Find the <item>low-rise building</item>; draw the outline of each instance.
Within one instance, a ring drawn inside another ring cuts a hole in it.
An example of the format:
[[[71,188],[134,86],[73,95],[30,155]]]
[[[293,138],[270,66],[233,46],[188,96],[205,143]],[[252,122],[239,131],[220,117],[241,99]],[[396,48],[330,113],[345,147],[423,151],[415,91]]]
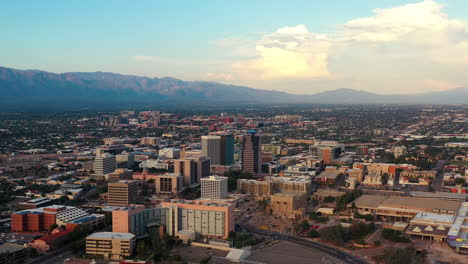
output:
[[[94,233],[86,237],[86,254],[91,255],[100,255],[106,258],[109,257],[110,259],[117,260],[132,256],[135,248],[135,235],[128,233],[104,232],[97,232],[99,233]]]
[[[25,260],[28,255],[28,249],[25,247],[14,244],[6,243],[0,245],[0,263],[24,263]],[[10,261],[13,260],[13,262]]]
[[[360,214],[374,214],[376,217],[385,221],[397,221],[408,222],[419,213],[425,212],[430,213],[446,214],[455,215],[461,204],[461,202],[442,199],[430,198],[420,198],[405,196],[398,196],[362,195],[356,199],[353,203],[357,208]]]
[[[284,216],[289,218],[294,219],[303,217],[305,213],[305,209],[307,201],[307,197],[306,193],[299,193],[295,192],[293,193],[277,193],[270,196],[270,204],[267,209],[267,212],[269,209],[271,214],[276,215]]]

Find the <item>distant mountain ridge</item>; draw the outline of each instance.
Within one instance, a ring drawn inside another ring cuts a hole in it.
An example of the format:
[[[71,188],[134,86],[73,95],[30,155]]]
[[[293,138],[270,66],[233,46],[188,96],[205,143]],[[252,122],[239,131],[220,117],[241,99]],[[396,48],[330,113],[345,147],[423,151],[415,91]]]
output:
[[[438,104],[457,103],[468,104],[468,88],[462,88],[440,92],[415,95],[381,95],[373,93],[345,88],[317,93],[312,95],[299,95],[276,91],[256,89],[243,86],[230,85],[205,81],[184,81],[170,77],[158,78],[153,78],[104,72],[73,72],[58,74],[36,70],[18,70],[0,67],[0,104],[27,104],[31,106],[36,103],[67,104],[84,106],[88,103],[109,103],[118,102],[122,104],[144,102],[174,103],[183,102],[207,104],[208,103],[246,103],[250,104],[289,103],[317,103],[340,104],[377,103],[434,103]]]

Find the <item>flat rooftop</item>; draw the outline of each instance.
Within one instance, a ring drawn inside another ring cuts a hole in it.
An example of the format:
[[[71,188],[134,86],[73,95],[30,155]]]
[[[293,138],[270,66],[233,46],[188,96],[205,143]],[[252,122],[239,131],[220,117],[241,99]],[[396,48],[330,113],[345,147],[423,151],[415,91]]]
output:
[[[126,233],[108,232],[96,232],[98,233],[94,233],[88,236],[87,237],[87,238],[106,239],[131,239],[135,237],[135,235],[130,233]]]
[[[452,224],[454,221],[456,217],[455,215],[446,214],[442,214],[426,212],[419,212],[413,219],[413,221],[429,222],[438,223]]]
[[[358,197],[354,202],[357,207],[367,207],[371,208],[384,207],[388,208],[409,209],[433,210],[434,209],[445,210],[448,212],[456,212],[459,208],[461,206],[461,202],[435,198],[419,198],[407,196],[397,196],[367,195],[363,195]]]
[[[5,244],[0,245],[0,253],[13,252],[14,252],[25,249],[24,248],[24,247],[14,244],[5,243]]]
[[[381,203],[383,201],[386,199],[386,196],[380,195],[362,195],[355,200],[354,203],[357,207],[362,207],[377,208]]]
[[[455,201],[449,201],[444,199],[432,198],[421,198],[402,196],[388,196],[385,200],[381,202],[381,206],[389,207],[408,208],[415,208],[428,210],[439,209],[456,212],[459,208],[461,206],[461,202]]]

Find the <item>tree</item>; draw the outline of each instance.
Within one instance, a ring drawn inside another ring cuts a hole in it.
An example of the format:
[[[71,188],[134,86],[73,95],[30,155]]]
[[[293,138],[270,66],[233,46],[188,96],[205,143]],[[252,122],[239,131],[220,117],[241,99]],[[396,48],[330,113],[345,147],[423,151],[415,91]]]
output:
[[[59,227],[58,224],[51,224],[49,228],[49,230],[50,232]]]
[[[190,246],[191,246],[192,240],[190,239],[187,240],[187,245]]]
[[[137,250],[137,254],[139,258],[143,258],[145,254],[146,250],[146,248],[145,241],[143,240],[139,240],[141,241],[138,241],[137,247],[136,252]]]
[[[456,178],[455,180],[455,184],[460,185],[464,184],[465,183],[465,179],[463,178]]]
[[[319,232],[317,230],[313,229],[311,229],[307,234],[308,237],[310,238],[314,238],[319,237]]]

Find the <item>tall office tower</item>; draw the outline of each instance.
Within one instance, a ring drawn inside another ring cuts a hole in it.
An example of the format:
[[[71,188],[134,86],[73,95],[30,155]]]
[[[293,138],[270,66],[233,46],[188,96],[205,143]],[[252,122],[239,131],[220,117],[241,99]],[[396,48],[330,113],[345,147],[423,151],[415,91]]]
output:
[[[234,164],[234,136],[231,134],[225,134],[221,135],[221,148],[220,152],[221,156],[221,160],[220,164],[223,165],[230,165]]]
[[[206,136],[202,136],[202,155],[208,157],[211,161],[211,165],[220,165],[221,163],[221,137],[216,135],[210,135]]]
[[[247,134],[243,136],[242,155],[242,171],[249,172],[255,174],[261,173],[261,138],[255,130],[249,130]]]
[[[133,181],[121,180],[117,182],[108,183],[108,204],[111,205],[122,206],[126,206],[136,202],[137,201],[137,197],[138,181]]]
[[[315,155],[320,159],[324,160],[324,164],[331,164],[333,160],[338,158],[340,156],[341,152],[341,147],[339,146],[311,146],[310,149],[310,154]]]
[[[107,153],[104,154],[100,156],[96,156],[93,166],[93,169],[95,173],[95,175],[99,176],[103,176],[106,174],[113,172],[117,168],[116,157]]]
[[[228,178],[226,177],[214,176],[209,176],[211,177],[202,178],[201,181],[201,198],[204,199],[223,199],[227,197],[228,195]]]
[[[211,174],[210,165],[210,159],[203,156],[198,157],[189,157],[182,159],[174,160],[174,174],[182,174],[184,177],[184,187],[187,187],[195,183],[199,183],[201,178],[207,177]]]
[[[203,155],[211,159],[211,165],[232,165],[234,162],[234,137],[232,134],[225,133],[221,134],[211,135],[206,136],[202,136],[202,155]]]

